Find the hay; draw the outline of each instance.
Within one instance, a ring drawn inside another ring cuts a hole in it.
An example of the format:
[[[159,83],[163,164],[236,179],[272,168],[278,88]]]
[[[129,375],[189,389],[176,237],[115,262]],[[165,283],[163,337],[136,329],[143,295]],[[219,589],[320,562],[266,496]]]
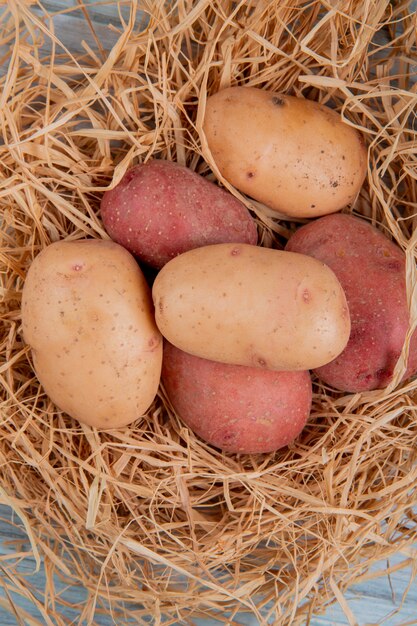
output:
[[[388,390],[352,395],[336,394],[315,381],[312,413],[307,427],[294,445],[273,455],[223,455],[188,432],[172,411],[162,389],[152,408],[129,429],[103,433],[80,425],[55,409],[37,382],[21,335],[20,300],[25,275],[33,258],[49,243],[63,238],[106,237],[98,214],[102,191],[117,183],[130,165],[156,157],[180,161],[206,176],[217,172],[201,132],[206,96],[224,86],[242,84],[287,92],[329,104],[364,133],[370,154],[367,181],[351,211],[372,221],[405,249],[412,330],[416,323],[415,268],[417,199],[415,118],[417,90],[411,79],[416,70],[416,18],[409,1],[271,1],[179,0],[141,3],[147,19],[139,24],[136,1],[113,9],[113,25],[106,30],[115,43],[110,52],[93,32],[84,54],[74,57],[55,36],[53,20],[36,2],[9,0],[1,16],[0,49],[7,72],[1,79],[0,109],[1,303],[1,336],[0,501],[11,506],[24,527],[30,546],[2,562],[2,586],[21,623],[32,623],[14,601],[13,591],[35,602],[46,624],[64,624],[62,609],[72,605],[56,588],[58,577],[65,585],[84,585],[87,597],[73,603],[79,623],[93,624],[100,614],[111,615],[118,626],[129,623],[189,624],[198,617],[216,617],[219,623],[238,624],[237,611],[252,613],[261,624],[302,624],[337,600],[351,623],[355,620],[342,595],[350,585],[385,572],[370,572],[368,567],[399,552],[404,558],[402,565],[416,564],[416,539],[417,429],[416,382],[400,383],[408,343],[398,364],[395,379]],[[297,223],[278,219],[264,207],[243,197],[257,219],[263,244],[281,246]],[[23,553],[45,563],[46,581],[41,599],[18,567]],[[92,26],[85,8],[63,8],[66,17],[77,10],[85,28]],[[242,195],[218,177],[238,198]],[[104,14],[112,3],[101,3]]]

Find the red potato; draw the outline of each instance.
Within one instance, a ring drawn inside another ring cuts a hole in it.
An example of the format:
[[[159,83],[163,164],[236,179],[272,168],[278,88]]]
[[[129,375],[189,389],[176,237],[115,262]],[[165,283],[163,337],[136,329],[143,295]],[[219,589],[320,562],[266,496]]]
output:
[[[300,434],[310,414],[312,398],[312,386],[309,371],[285,372],[219,363],[193,356],[165,342],[162,375],[163,384],[174,409],[188,427],[205,441],[225,451],[239,453],[264,453],[274,451],[286,446]]]
[[[145,164],[141,164],[130,169],[115,188],[105,193],[101,202],[101,214],[105,228],[111,238],[149,265],[160,268],[175,256],[189,250],[210,244],[221,243],[257,243],[257,227],[246,207],[229,193],[187,168],[172,162],[160,160],[155,160]]]
[[[288,242],[286,250],[312,256],[328,265],[337,276],[345,292],[351,319],[351,334],[345,350],[331,362],[315,370],[316,374],[326,383],[342,391],[357,392],[386,387],[392,379],[394,369],[402,350],[409,323],[405,276],[405,254],[379,231],[363,220],[348,215],[338,214],[324,217],[308,224],[299,229]],[[405,379],[417,373],[417,333],[413,334]]]

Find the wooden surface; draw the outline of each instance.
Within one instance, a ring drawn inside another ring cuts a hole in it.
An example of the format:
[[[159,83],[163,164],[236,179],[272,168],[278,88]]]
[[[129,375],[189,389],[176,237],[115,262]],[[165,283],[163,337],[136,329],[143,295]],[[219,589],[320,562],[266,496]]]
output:
[[[388,577],[377,578],[357,586],[344,597],[359,626],[393,626],[417,624],[417,580],[412,581],[406,600],[402,603],[402,595],[409,584],[412,572],[410,568],[400,570]],[[0,504],[0,576],[5,574],[1,567],[7,569],[7,564],[13,562],[15,550],[13,542],[17,539],[25,540],[25,532],[8,507]],[[58,15],[54,20],[55,30],[66,47],[73,51],[80,49],[82,39],[94,46],[90,32],[79,11],[78,16],[74,13]],[[112,8],[103,5],[89,13],[94,21],[96,32],[105,48],[109,49],[117,41],[117,34],[108,29],[108,23],[118,21],[114,16]],[[311,618],[310,626],[322,626],[327,625],[340,626],[355,622],[349,620],[339,604],[328,609],[324,616]],[[45,585],[45,574],[42,569],[37,573],[33,573],[36,565],[32,559],[26,559],[19,566],[19,570],[29,583],[42,592]],[[0,586],[0,626],[20,624],[7,608],[9,602]],[[54,11],[78,4],[75,0],[57,0],[53,2],[43,1],[44,8]],[[83,600],[84,594],[82,589],[74,587],[65,590],[66,597],[72,606]],[[14,596],[13,601],[17,602],[27,613],[37,617],[43,623],[35,606]],[[70,610],[62,617],[65,624],[79,624],[77,610]],[[115,623],[110,616],[97,618],[94,623],[98,626],[106,626]],[[254,619],[243,616],[234,621],[246,626],[256,626]],[[194,623],[199,626],[213,626],[219,622],[209,621],[198,621]],[[399,556],[389,564],[400,563],[404,557]],[[384,570],[387,564],[382,563],[374,569]],[[8,69],[2,66],[0,73],[5,73]],[[128,15],[128,7],[121,11]],[[0,17],[3,10],[0,1]],[[25,620],[25,624],[29,624],[31,620]]]

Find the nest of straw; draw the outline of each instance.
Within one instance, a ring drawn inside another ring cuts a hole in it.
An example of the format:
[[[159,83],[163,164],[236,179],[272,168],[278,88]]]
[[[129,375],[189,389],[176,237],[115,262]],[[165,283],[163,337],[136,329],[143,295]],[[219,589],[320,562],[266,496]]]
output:
[[[211,617],[221,623],[238,624],[237,612],[248,612],[262,624],[303,624],[338,599],[350,623],[354,620],[342,594],[351,584],[367,578],[371,564],[401,552],[404,566],[415,562],[417,458],[417,381],[400,383],[408,342],[398,363],[395,379],[388,389],[353,395],[338,394],[314,381],[313,409],[307,427],[293,445],[272,455],[221,454],[188,431],[172,411],[162,389],[148,413],[123,430],[102,432],[80,425],[56,409],[37,382],[21,332],[20,303],[25,276],[32,260],[47,244],[60,239],[107,238],[98,214],[102,192],[117,183],[129,166],[156,157],[177,161],[209,177],[217,173],[203,142],[201,124],[207,95],[229,85],[249,85],[307,97],[332,106],[364,134],[369,153],[368,177],[356,202],[345,210],[367,218],[401,246],[407,256],[407,281],[411,315],[410,334],[417,320],[414,295],[417,209],[415,117],[417,90],[412,78],[416,70],[416,17],[408,1],[321,0],[282,2],[278,0],[142,2],[140,15],[136,2],[103,3],[97,10],[110,17],[102,27],[110,38],[98,36],[85,6],[64,7],[57,17],[75,15],[91,37],[76,55],[61,42],[55,31],[54,15],[35,2],[10,0],[1,16],[0,45],[4,73],[1,79],[0,208],[1,315],[0,362],[0,500],[13,508],[29,539],[29,547],[16,546],[13,558],[3,561],[1,583],[18,618],[25,619],[13,591],[33,601],[45,622],[34,619],[29,623],[64,624],[63,609],[76,609],[74,623],[96,623],[101,614],[110,615],[116,624],[191,624],[200,617]],[[262,245],[281,246],[297,225],[273,215],[267,208],[242,197],[258,221]],[[40,595],[18,568],[22,557],[29,554],[44,564],[46,581]],[[71,602],[57,587],[58,582],[66,586],[82,585],[86,595]],[[218,179],[236,195],[243,197],[225,181]]]

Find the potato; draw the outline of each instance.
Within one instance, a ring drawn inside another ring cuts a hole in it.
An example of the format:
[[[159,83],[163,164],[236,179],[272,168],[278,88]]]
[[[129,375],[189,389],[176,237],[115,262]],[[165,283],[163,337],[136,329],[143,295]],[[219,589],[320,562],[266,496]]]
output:
[[[101,214],[105,228],[112,239],[119,243],[147,264],[160,268],[172,258],[188,250],[205,245],[224,242],[239,242],[257,244],[257,227],[246,207],[229,193],[187,168],[172,162],[155,160],[145,164],[139,165],[129,170],[115,188],[105,193],[101,203]]]
[[[350,328],[349,315],[343,290],[333,272],[322,263],[307,256],[244,244],[217,244],[189,251],[170,261],[157,275],[153,288],[156,322],[162,334],[176,347],[202,358],[233,364],[281,370],[305,370],[322,365],[334,359],[344,348],[348,340]]]
[[[340,115],[327,107],[308,100],[247,87],[232,87],[221,91],[208,98],[203,129],[209,149],[222,176],[238,189],[271,208],[288,216],[305,217],[319,216],[337,211],[353,201],[363,184],[367,167],[367,153],[361,136],[357,131],[341,120]]]
[[[341,391],[356,392],[386,387],[392,378],[394,368],[402,350],[409,322],[405,277],[405,254],[379,231],[360,218],[340,214],[321,218],[302,227],[292,236],[287,245],[287,250],[312,256],[330,266],[344,288],[350,312],[352,327],[349,341],[344,351],[332,362],[316,370],[317,375],[326,383]],[[417,336],[414,332],[411,344],[406,378],[417,372]]]
[[[28,272],[23,291],[22,308],[23,337],[31,348],[36,373],[47,394],[58,407],[80,422],[104,429],[122,427],[132,422],[146,411],[154,399],[159,385],[162,360],[162,340],[155,323],[149,289],[135,259],[123,248],[115,243],[95,240],[84,240],[73,242],[58,242],[47,247],[35,258]]]
[[[177,414],[189,428],[207,442],[225,451],[239,453],[262,453],[274,451],[287,445],[297,437],[305,425],[311,410],[312,390],[310,374],[306,371],[293,372],[275,371],[220,363],[189,355],[165,341],[162,374],[162,380],[167,394]]]

